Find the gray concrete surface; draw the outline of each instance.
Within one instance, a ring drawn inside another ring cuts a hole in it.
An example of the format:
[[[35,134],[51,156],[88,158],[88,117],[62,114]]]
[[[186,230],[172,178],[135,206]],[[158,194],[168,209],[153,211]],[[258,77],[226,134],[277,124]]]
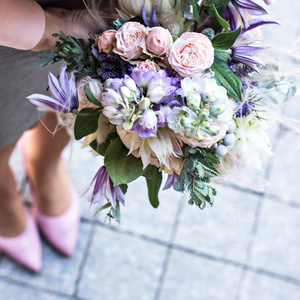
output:
[[[65,258],[52,249],[47,242],[43,241],[43,268],[41,274],[33,274],[27,271],[2,254],[0,258],[0,299],[41,299],[130,300],[136,299],[167,300],[300,300],[300,294],[300,168],[299,135],[284,126],[273,126],[272,139],[275,155],[264,161],[264,172],[244,173],[224,186],[218,186],[219,194],[212,208],[208,207],[203,211],[187,205],[187,196],[171,192],[161,192],[161,206],[154,210],[147,201],[146,186],[142,179],[130,185],[126,200],[126,207],[122,207],[122,225],[104,223],[105,216],[103,212],[91,220],[95,208],[90,208],[85,199],[81,198],[82,212],[79,240],[75,253],[71,258]],[[277,46],[291,48],[292,42],[300,32],[299,20],[300,2],[279,0],[277,5],[269,9],[272,15],[284,25],[280,28],[266,29],[265,36],[269,43]],[[63,153],[69,166],[72,179],[79,193],[84,191],[102,162],[100,158],[94,159],[87,149],[80,149],[80,143],[75,142]],[[300,98],[296,98],[284,106],[286,116],[300,120]],[[19,182],[22,182],[23,175],[17,150],[11,160]]]

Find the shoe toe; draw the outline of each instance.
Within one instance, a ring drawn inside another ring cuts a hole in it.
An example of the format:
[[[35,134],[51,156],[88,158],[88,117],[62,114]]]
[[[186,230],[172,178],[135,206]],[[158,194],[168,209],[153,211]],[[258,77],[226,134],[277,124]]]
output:
[[[34,272],[39,272],[41,269],[41,264],[42,256],[41,245],[39,237],[37,228],[34,221],[32,217],[29,213],[26,213],[26,227],[24,231],[19,236],[13,237],[0,237],[0,249],[7,255],[16,261],[30,270]]]

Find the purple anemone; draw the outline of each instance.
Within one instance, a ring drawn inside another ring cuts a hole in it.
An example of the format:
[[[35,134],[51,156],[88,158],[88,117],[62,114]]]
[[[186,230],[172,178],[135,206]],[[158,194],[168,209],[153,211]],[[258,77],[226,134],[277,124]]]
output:
[[[55,110],[60,112],[67,113],[72,112],[73,110],[78,108],[78,102],[76,82],[74,74],[72,72],[69,80],[66,71],[67,66],[65,65],[61,70],[59,80],[51,73],[49,71],[48,80],[49,88],[51,93],[51,97],[46,95],[38,94],[33,94],[27,97],[32,103],[38,106],[43,107],[48,107]]]
[[[102,166],[98,171],[92,181],[88,190],[88,191],[92,189],[93,191],[90,199],[89,200],[90,203],[93,204],[100,202],[102,198],[106,198],[111,204],[114,209],[116,206],[116,201],[117,201],[121,202],[124,206],[125,199],[124,195],[119,185],[114,186],[112,181],[109,175],[106,170],[105,166]]]

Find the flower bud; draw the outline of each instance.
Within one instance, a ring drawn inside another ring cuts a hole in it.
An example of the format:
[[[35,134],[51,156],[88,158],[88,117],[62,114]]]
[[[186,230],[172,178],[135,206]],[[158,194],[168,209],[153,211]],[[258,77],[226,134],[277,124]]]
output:
[[[206,127],[206,132],[212,136],[214,136],[218,134],[220,130],[221,129],[217,126],[213,125],[211,126],[207,128]]]
[[[210,112],[208,109],[202,109],[198,115],[200,119],[200,123],[201,123],[206,120],[207,120],[208,116],[209,118]]]
[[[153,129],[153,128],[157,127],[157,118],[153,110],[152,109],[148,109],[142,117],[139,122],[140,124],[149,129]]]
[[[123,102],[122,99],[118,93],[112,89],[107,89],[107,91],[102,94],[101,104],[104,106],[110,106],[117,107]]]
[[[139,109],[142,110],[147,110],[145,109],[149,108],[150,104],[150,99],[147,97],[143,97],[141,101],[139,103]]]
[[[226,107],[223,103],[219,103],[214,105],[210,108],[210,115],[215,117],[221,114],[225,111]]]
[[[193,138],[196,134],[196,130],[191,128],[188,128],[184,130],[184,136],[188,138]]]
[[[136,93],[137,89],[136,90],[136,85],[133,79],[132,79],[127,75],[125,75],[125,79],[123,81],[124,84],[131,92]]]
[[[201,101],[201,96],[199,94],[193,93],[194,94],[190,94],[186,97],[187,101],[187,106],[192,110],[196,112],[197,112],[198,108],[199,109]]]
[[[165,95],[165,94],[164,90],[162,86],[154,86],[154,87],[149,90],[148,89],[147,96],[149,98],[152,103],[156,103],[160,101]]]
[[[132,97],[131,98],[131,93],[128,87],[124,86],[122,86],[119,88],[119,92],[123,100],[126,101],[127,99],[128,103]]]

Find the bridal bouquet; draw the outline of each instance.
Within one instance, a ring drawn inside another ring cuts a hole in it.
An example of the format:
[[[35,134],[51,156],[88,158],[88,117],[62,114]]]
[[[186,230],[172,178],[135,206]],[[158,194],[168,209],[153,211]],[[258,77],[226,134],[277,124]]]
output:
[[[98,210],[109,209],[108,216],[120,221],[120,202],[124,204],[127,185],[142,175],[147,181],[149,199],[154,208],[159,205],[158,193],[161,187],[163,171],[168,176],[163,189],[172,188],[180,192],[187,190],[190,194],[189,203],[203,209],[207,203],[212,205],[216,191],[209,182],[237,168],[255,167],[260,168],[260,152],[270,152],[270,143],[264,128],[268,117],[264,108],[272,97],[268,96],[272,90],[284,91],[287,99],[295,94],[297,88],[292,84],[288,84],[281,90],[283,78],[277,80],[275,76],[261,77],[269,67],[254,55],[266,49],[259,44],[252,30],[262,25],[279,23],[265,16],[267,10],[250,0],[183,0],[119,0],[119,19],[114,21],[114,27],[87,41],[60,34],[53,34],[60,39],[56,45],[57,51],[43,51],[39,53],[42,65],[63,60],[67,63],[62,69],[58,80],[53,74],[49,73],[49,85],[51,96],[33,94],[27,98],[34,104],[56,110],[72,130],[77,140],[84,138],[83,144],[92,148],[93,152],[104,157],[104,165],[100,167],[89,188],[91,205],[106,200]]]

